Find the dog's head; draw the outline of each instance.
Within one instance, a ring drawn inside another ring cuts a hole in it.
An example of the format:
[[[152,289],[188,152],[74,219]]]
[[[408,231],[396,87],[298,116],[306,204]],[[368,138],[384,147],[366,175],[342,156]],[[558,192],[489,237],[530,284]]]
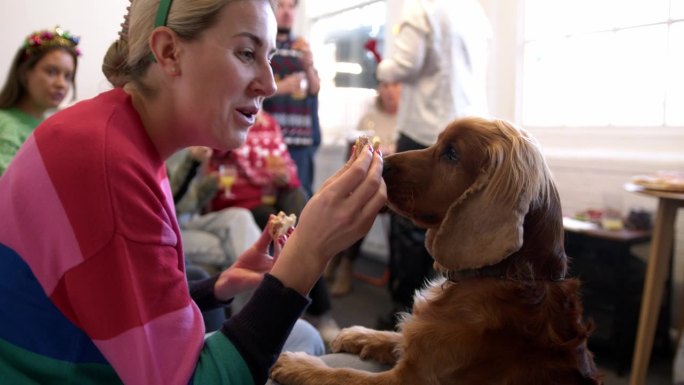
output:
[[[401,215],[411,218],[418,225],[428,229],[426,247],[438,264],[449,270],[475,269],[500,263],[513,254],[525,259],[524,264],[539,264],[532,259],[552,255],[554,260],[541,271],[535,265],[533,274],[564,275],[566,267],[563,247],[562,218],[558,196],[547,166],[536,141],[526,132],[505,121],[476,118],[464,118],[453,122],[441,133],[436,144],[424,150],[402,152],[386,158],[383,176],[387,185],[390,208]]]

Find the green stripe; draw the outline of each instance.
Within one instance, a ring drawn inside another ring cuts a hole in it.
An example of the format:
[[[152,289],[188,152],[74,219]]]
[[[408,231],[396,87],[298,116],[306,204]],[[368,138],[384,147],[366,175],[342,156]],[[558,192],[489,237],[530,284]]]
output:
[[[53,384],[58,385],[63,384],[96,385],[121,384],[121,381],[111,366],[100,364],[89,364],[83,363],[77,364],[53,359],[27,351],[0,339],[0,384],[24,385],[35,384]]]
[[[248,366],[236,348],[222,332],[216,332],[207,338],[198,363],[193,379],[193,384],[220,384],[243,385],[255,385]]]

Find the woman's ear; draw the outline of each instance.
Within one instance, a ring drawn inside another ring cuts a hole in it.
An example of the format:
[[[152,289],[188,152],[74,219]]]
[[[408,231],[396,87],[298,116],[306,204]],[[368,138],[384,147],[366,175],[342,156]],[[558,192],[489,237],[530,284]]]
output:
[[[157,27],[152,32],[149,39],[149,44],[152,56],[162,69],[168,76],[176,76],[180,75],[180,67],[178,58],[178,54],[180,47],[179,40],[177,34],[167,27]]]

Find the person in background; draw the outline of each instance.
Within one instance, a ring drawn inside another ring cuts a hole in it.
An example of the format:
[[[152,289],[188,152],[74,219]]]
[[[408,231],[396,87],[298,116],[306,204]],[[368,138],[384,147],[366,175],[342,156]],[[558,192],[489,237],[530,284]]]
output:
[[[54,29],[37,31],[27,36],[15,55],[4,85],[0,93],[0,177],[4,172],[21,146],[50,110],[56,109],[75,86],[75,78],[80,51],[77,47],[80,38],[56,26]]]
[[[170,171],[169,176],[184,248],[184,254],[191,263],[213,273],[221,271],[233,264],[239,256],[258,240],[261,230],[250,211],[244,208],[232,207],[206,213],[206,208],[217,192],[219,176],[217,172],[206,172],[209,160],[213,152],[209,147],[193,146],[175,154],[167,162]]]
[[[250,128],[244,143],[240,148],[231,151],[214,153],[209,162],[208,170],[218,175],[218,193],[214,195],[210,202],[210,210],[215,211],[231,207],[241,207],[251,210],[258,225],[262,228],[266,227],[270,215],[283,211],[287,214],[293,213],[299,216],[306,203],[306,197],[297,174],[297,168],[289,154],[280,127],[273,117],[264,111],[260,111],[257,116],[255,125]],[[221,183],[224,174],[230,174],[229,183]]]
[[[278,25],[277,42],[277,51],[271,60],[271,64],[277,85],[277,90],[275,95],[265,100],[263,109],[271,114],[278,122],[282,130],[290,155],[296,164],[298,174],[301,184],[309,199],[313,194],[313,189],[315,165],[315,155],[321,140],[321,135],[318,114],[318,93],[320,89],[320,79],[314,66],[313,57],[308,42],[300,37],[296,38],[291,34],[298,0],[276,0],[276,17]]]
[[[217,175],[197,172],[201,168],[206,168],[206,163],[213,152],[209,147],[193,146],[176,153],[166,161],[167,168],[183,245],[186,275],[189,281],[202,280],[227,268],[241,255],[259,239],[261,231],[249,210],[240,208],[231,208],[203,215],[204,208],[217,190]],[[206,332],[217,331],[225,321],[226,316],[236,312],[237,307],[235,297],[228,307],[220,307],[202,312]]]
[[[396,137],[397,114],[401,89],[401,83],[379,82],[375,101],[369,110],[364,113],[357,124],[356,132],[365,132],[380,138],[381,142],[380,150],[383,155],[390,155],[394,152]],[[349,248],[336,256],[330,263],[326,272],[326,277],[331,283],[330,292],[332,296],[343,296],[349,293],[352,286],[354,262],[360,254],[364,237]]]
[[[216,151],[211,157],[208,164],[208,172],[218,175],[218,190],[211,200],[209,215],[236,208],[250,209],[256,222],[262,229],[266,228],[270,216],[282,211],[288,214],[294,214],[299,218],[306,203],[306,194],[302,189],[297,173],[297,168],[289,154],[279,125],[271,115],[261,110],[257,116],[255,125],[250,128],[244,143],[240,148],[222,153]],[[324,279],[319,279],[310,292],[312,303],[306,310],[305,319],[313,324],[319,331],[324,341],[328,344],[336,337],[340,330],[331,313],[332,305]],[[228,173],[228,183],[222,182]]]
[[[396,147],[397,152],[426,148],[435,143],[439,134],[451,120],[469,115],[487,116],[486,85],[486,72],[489,44],[492,34],[490,24],[478,0],[407,0],[404,5],[399,31],[395,38],[391,55],[380,62],[377,69],[377,78],[381,81],[402,83],[397,122],[398,137]],[[425,230],[418,228],[404,218],[392,214],[390,229],[390,273],[389,288],[395,309],[389,314],[380,318],[378,328],[391,329],[396,325],[398,311],[410,311],[415,290],[422,287],[425,281],[432,273],[432,259],[425,248]]]
[[[365,235],[388,196],[382,178],[383,161],[379,153],[368,151],[332,175],[304,208],[296,228],[276,240],[270,256],[271,237],[267,230],[231,267],[209,279],[189,282],[185,277],[183,247],[164,161],[174,153],[189,146],[204,146],[223,151],[240,147],[264,99],[276,91],[269,60],[275,49],[276,22],[273,3],[266,0],[133,0],[120,37],[108,49],[102,69],[114,88],[53,114],[34,130],[0,180],[0,371],[3,383],[194,384],[264,384],[274,361],[297,323],[309,303],[307,296],[331,257]],[[218,331],[206,337],[201,310],[222,306],[238,293],[255,289],[254,295],[242,310],[228,319]],[[322,342],[311,325],[310,344]]]

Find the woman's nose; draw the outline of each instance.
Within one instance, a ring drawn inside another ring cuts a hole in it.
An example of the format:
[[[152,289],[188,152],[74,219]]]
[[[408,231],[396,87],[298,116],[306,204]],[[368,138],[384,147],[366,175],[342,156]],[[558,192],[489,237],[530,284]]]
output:
[[[54,85],[60,88],[67,88],[70,83],[70,79],[68,78],[66,74],[61,74],[55,77]]]
[[[276,91],[276,85],[272,70],[271,65],[267,63],[261,68],[260,72],[255,80],[252,85],[255,92],[264,97],[268,97],[274,95]]]

